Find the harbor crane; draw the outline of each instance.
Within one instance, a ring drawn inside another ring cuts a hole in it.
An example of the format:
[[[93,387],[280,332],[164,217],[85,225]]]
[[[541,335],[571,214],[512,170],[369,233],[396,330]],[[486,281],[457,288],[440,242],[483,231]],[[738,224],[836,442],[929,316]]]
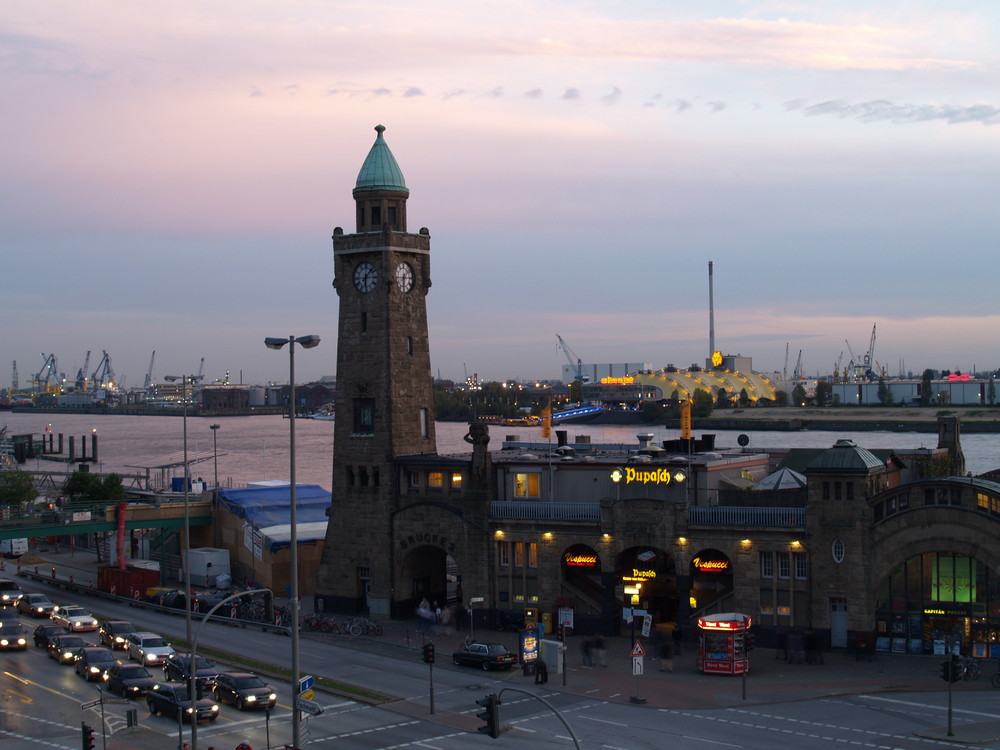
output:
[[[116,379],[115,374],[111,366],[111,360],[106,350],[102,350],[102,359],[92,376],[93,386],[95,390],[104,388],[113,387]]]
[[[13,361],[12,376],[12,386],[11,391],[15,392],[19,390],[19,380],[16,360]]]
[[[78,369],[74,385],[75,389],[77,390],[86,391],[87,375],[89,364],[91,354],[91,350],[88,350],[85,357],[85,361],[82,367]]]
[[[59,390],[58,367],[56,358],[54,354],[45,355],[43,352],[41,355],[44,359],[43,366],[34,377],[33,382],[36,387],[36,392],[41,393],[57,393]]]
[[[580,382],[584,382],[582,361],[570,348],[563,338],[558,334],[556,334],[559,346],[563,351],[573,370],[575,379]]]
[[[851,358],[849,365],[845,370],[845,374],[849,369],[851,377],[854,382],[865,381],[871,381],[875,379],[876,375],[873,369],[874,362],[874,352],[876,337],[876,324],[873,324],[869,348],[862,358],[858,358],[849,342],[845,339]]]
[[[155,350],[153,350],[147,372],[145,376],[144,383],[144,389],[148,391],[152,387],[153,373],[153,369],[155,358]]]

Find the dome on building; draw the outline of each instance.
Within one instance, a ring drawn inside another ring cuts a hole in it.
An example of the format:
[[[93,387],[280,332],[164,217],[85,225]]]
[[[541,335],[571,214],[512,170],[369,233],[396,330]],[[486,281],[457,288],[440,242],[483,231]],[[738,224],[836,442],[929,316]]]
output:
[[[851,439],[841,439],[836,442],[833,447],[822,452],[807,465],[806,472],[831,473],[868,473],[885,468],[885,464],[869,451],[856,445]]]
[[[354,192],[389,191],[408,193],[403,175],[383,136],[385,126],[379,125],[375,127],[377,137],[362,166],[358,176]]]

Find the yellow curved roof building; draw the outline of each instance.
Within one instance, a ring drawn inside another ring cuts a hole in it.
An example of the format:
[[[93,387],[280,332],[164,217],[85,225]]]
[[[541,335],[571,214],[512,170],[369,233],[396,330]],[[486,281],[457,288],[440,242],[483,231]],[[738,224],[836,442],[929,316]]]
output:
[[[738,397],[745,388],[751,402],[756,402],[761,398],[774,400],[776,387],[769,379],[759,373],[738,371],[721,368],[707,370],[699,369],[665,369],[633,375],[635,383],[658,388],[662,393],[662,398],[671,398],[675,389],[680,399],[691,398],[697,389],[711,391],[713,399],[717,398],[720,389],[724,389],[730,397]]]

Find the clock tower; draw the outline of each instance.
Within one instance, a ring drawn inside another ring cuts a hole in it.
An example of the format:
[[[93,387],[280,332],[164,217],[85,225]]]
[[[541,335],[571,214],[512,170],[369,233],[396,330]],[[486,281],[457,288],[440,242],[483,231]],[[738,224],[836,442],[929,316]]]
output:
[[[390,562],[384,552],[391,514],[398,507],[401,489],[396,460],[405,455],[436,454],[426,298],[430,285],[430,237],[426,227],[415,234],[407,232],[406,202],[409,194],[402,173],[383,136],[385,128],[379,124],[376,139],[361,168],[353,193],[356,204],[356,232],[346,235],[339,226],[333,232],[334,287],[339,298],[336,409],[330,519],[318,577],[318,593],[328,611],[370,610],[373,615],[387,615],[392,598]]]

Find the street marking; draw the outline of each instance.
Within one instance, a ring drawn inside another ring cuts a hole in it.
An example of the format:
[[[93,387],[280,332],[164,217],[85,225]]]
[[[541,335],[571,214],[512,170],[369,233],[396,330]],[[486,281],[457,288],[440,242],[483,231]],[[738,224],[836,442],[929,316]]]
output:
[[[931,704],[922,703],[862,694],[856,697],[874,701],[904,705],[916,708],[924,709],[947,710],[942,707]],[[1000,719],[1000,714],[977,711],[967,710],[956,708],[952,712],[966,714],[994,719]]]
[[[705,743],[721,745],[729,747],[741,747],[741,745],[708,739],[703,737],[698,737],[687,735],[682,735],[683,738],[695,740],[701,743]]]
[[[601,719],[594,717],[586,716],[581,717],[581,718],[601,723],[617,726],[626,727],[630,724]]]

